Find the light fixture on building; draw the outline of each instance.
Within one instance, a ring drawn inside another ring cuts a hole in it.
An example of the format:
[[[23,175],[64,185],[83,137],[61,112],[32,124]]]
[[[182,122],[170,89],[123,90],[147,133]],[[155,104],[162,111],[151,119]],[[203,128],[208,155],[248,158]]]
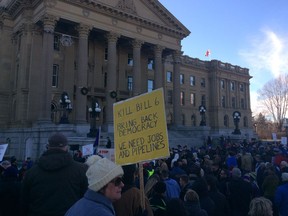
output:
[[[239,128],[239,124],[241,116],[241,113],[238,111],[234,111],[232,115],[233,117],[235,128],[233,133],[232,131],[232,134],[236,134],[237,135],[241,134],[241,132]]]
[[[206,119],[205,115],[206,111],[206,107],[204,105],[200,105],[199,107],[199,111],[201,116],[201,119],[200,126],[206,126]]]
[[[62,34],[61,38],[60,39],[61,45],[64,46],[71,46],[73,43],[73,41],[70,35],[68,35]]]
[[[63,92],[61,96],[61,100],[60,98],[59,102],[63,112],[63,116],[62,114],[60,121],[60,124],[67,124],[69,123],[68,116],[68,115],[72,110],[71,100],[70,100],[67,92]]]
[[[87,137],[96,137],[97,133],[97,126],[96,124],[100,117],[100,115],[101,111],[102,111],[100,106],[96,98],[93,98],[91,104],[91,108],[90,106],[88,110],[90,114],[90,131],[87,135]]]

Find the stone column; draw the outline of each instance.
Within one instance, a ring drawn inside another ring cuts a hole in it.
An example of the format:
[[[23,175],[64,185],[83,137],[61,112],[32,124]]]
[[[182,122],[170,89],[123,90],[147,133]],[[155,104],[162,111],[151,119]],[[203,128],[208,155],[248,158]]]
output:
[[[32,24],[28,22],[22,25],[21,26],[19,30],[21,35],[20,40],[22,41],[18,43],[22,44],[21,45],[19,53],[21,53],[19,60],[19,68],[17,92],[17,113],[16,117],[18,121],[19,119],[23,124],[26,120],[27,122],[28,112],[31,110],[28,110],[28,93],[29,85],[28,87],[29,81],[29,71],[31,60],[31,40],[32,28]]]
[[[142,93],[142,82],[143,82],[141,74],[141,47],[143,43],[143,42],[137,39],[134,39],[132,43],[133,49],[133,96],[136,96]]]
[[[176,50],[176,51],[173,52],[174,65],[173,66],[173,124],[176,126],[180,126],[182,121],[181,115],[180,100],[180,75],[181,51]]]
[[[108,66],[107,71],[108,69],[107,76],[106,97],[106,109],[105,116],[107,127],[107,131],[109,132],[113,132],[114,128],[113,127],[113,103],[115,103],[116,99],[111,97],[110,93],[117,90],[117,51],[117,43],[119,36],[118,34],[111,32],[106,35],[108,42]]]
[[[41,79],[39,81],[39,85],[41,85],[41,90],[39,94],[40,98],[39,97],[40,109],[40,117],[38,120],[39,123],[51,123],[51,103],[52,85],[53,63],[54,41],[54,29],[57,21],[55,16],[49,15],[45,15],[43,18],[44,31],[43,32],[43,38],[42,61],[42,70],[40,71],[41,75]]]
[[[162,55],[163,47],[159,46],[161,45],[156,45],[154,49],[155,62],[154,79],[155,84],[154,88],[157,89],[163,87],[163,70]]]
[[[76,97],[75,110],[76,114],[75,119],[77,124],[85,124],[87,123],[86,116],[86,112],[87,96],[82,94],[80,90],[83,87],[87,87],[87,83],[88,61],[88,37],[90,29],[90,26],[82,24],[80,24],[77,29],[78,31],[79,36],[78,47],[78,58],[77,65],[78,63],[77,76],[76,74],[77,80],[77,86],[78,88],[76,92]]]
[[[245,103],[244,108],[246,110],[251,110],[250,103],[250,83],[245,83],[244,86],[244,95],[245,95],[244,99]]]

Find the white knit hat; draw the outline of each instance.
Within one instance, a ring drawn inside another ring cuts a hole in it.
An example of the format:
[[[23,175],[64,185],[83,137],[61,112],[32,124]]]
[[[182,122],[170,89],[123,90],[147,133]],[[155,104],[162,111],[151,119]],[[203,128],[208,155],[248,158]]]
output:
[[[103,158],[97,155],[93,155],[88,158],[86,163],[89,167],[86,173],[88,180],[89,185],[88,188],[92,190],[97,192],[117,176],[121,176],[124,174],[123,170],[121,166],[117,165],[108,159],[107,158]]]

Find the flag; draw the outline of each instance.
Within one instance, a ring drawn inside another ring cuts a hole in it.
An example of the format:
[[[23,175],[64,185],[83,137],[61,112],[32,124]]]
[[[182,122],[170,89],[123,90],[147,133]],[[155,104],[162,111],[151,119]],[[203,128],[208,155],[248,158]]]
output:
[[[206,57],[208,57],[211,53],[209,49],[208,49],[205,54]]]
[[[100,126],[97,130],[95,142],[94,141],[93,147],[97,148],[99,144],[100,140],[100,134],[101,128]]]

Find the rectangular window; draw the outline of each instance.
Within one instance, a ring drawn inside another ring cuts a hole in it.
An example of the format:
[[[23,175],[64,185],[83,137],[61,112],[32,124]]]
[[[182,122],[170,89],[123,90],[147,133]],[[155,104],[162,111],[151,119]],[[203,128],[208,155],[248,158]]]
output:
[[[221,89],[225,89],[225,82],[226,81],[222,80],[220,82]]]
[[[167,102],[168,104],[172,104],[173,102],[173,90],[168,90],[167,93]]]
[[[205,85],[205,78],[201,78],[201,87],[205,87],[206,83]]]
[[[133,54],[128,54],[128,62],[127,62],[129,66],[133,66]]]
[[[221,99],[221,105],[224,109],[226,107],[225,98],[225,96],[222,96]]]
[[[153,70],[154,68],[154,59],[148,59],[148,70]]]
[[[127,85],[128,91],[132,91],[133,89],[133,77],[132,76],[128,76],[128,77],[127,81],[128,79]]]
[[[52,82],[52,87],[58,87],[59,70],[59,65],[55,64],[53,66]]]
[[[184,74],[180,74],[180,84],[184,84]]]
[[[239,86],[240,91],[243,92],[244,92],[244,86],[245,85],[241,84]]]
[[[230,86],[231,91],[234,91],[235,89],[235,84],[236,83],[232,82],[231,81]]]
[[[190,86],[195,86],[195,76],[190,76]]]
[[[195,94],[196,93],[191,93],[190,96],[190,104],[194,106],[197,104],[195,103],[196,101],[195,97],[196,99]]]
[[[236,108],[236,98],[234,97],[232,97],[232,108]]]
[[[60,49],[60,36],[58,35],[54,35],[54,50],[59,51]]]
[[[185,94],[182,90],[180,93],[180,105],[184,106],[185,104]]]
[[[108,59],[108,47],[105,47],[104,54],[104,60],[107,61]]]
[[[206,106],[206,97],[207,96],[203,95],[201,97],[201,105]]]
[[[166,73],[166,81],[168,82],[172,82],[172,72],[168,71]]]
[[[154,80],[150,80],[149,78],[148,83],[148,92],[149,92],[153,91],[154,87]]]

